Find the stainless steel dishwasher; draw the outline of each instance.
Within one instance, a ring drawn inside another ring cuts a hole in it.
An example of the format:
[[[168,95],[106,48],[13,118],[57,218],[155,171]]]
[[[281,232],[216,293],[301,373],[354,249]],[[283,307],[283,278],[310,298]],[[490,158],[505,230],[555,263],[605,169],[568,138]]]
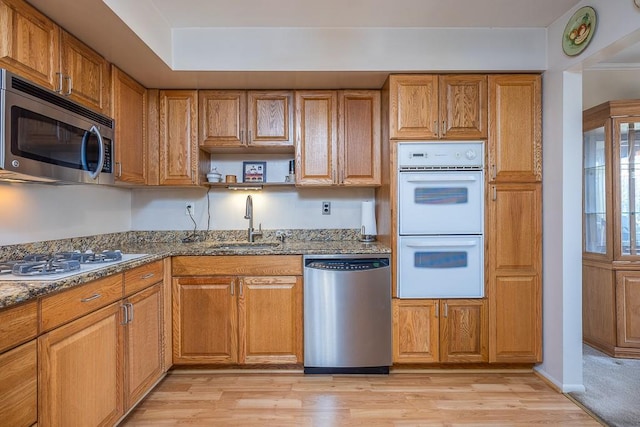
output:
[[[391,336],[391,282],[389,254],[365,254],[361,255],[306,255],[304,259],[304,373],[370,373],[387,374],[392,361]]]

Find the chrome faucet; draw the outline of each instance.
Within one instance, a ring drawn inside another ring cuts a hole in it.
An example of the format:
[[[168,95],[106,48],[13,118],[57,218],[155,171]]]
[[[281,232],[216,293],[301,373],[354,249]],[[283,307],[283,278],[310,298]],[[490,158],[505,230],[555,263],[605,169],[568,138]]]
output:
[[[253,225],[253,207],[252,196],[248,194],[246,201],[246,209],[244,218],[249,220],[248,231],[248,242],[254,242],[254,236],[262,236],[261,224],[260,222],[258,231],[255,231]]]

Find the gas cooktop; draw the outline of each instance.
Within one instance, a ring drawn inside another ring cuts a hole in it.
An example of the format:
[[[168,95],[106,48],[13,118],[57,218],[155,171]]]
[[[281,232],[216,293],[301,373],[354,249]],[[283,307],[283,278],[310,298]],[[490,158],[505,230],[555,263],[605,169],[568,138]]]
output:
[[[21,259],[14,260],[0,261],[0,281],[21,281],[33,279],[41,281],[52,281],[104,268],[145,256],[147,254],[124,254],[119,250],[110,250],[95,252],[89,250],[83,252],[77,251],[59,252],[51,254],[27,254]]]

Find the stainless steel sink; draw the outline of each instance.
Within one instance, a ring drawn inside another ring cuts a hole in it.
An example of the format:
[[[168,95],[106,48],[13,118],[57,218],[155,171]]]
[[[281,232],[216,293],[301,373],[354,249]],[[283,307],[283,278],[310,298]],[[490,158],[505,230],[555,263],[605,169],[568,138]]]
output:
[[[277,242],[221,242],[219,243],[214,243],[209,245],[210,248],[225,250],[260,250],[277,248],[281,244]]]

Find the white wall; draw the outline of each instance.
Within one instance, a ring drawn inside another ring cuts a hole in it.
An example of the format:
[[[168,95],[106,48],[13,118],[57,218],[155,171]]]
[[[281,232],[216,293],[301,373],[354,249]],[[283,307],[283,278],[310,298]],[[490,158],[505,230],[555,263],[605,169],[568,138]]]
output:
[[[610,100],[631,99],[640,99],[640,70],[635,69],[619,70],[585,70],[583,73],[583,108],[584,110]]]
[[[131,196],[129,190],[95,185],[67,185],[63,186],[39,184],[14,184],[0,183],[0,245],[15,244],[116,232],[131,230]]]
[[[185,206],[187,202],[195,202],[195,219],[198,230],[207,230],[208,214],[210,212],[210,230],[234,230],[247,228],[248,220],[244,219],[247,194],[252,194],[254,211],[254,227],[261,223],[264,229],[315,229],[326,228],[347,229],[360,227],[360,217],[361,201],[374,200],[374,190],[365,188],[351,189],[346,188],[306,189],[282,188],[271,187],[262,191],[238,191],[219,189],[210,191],[208,196],[210,203],[207,207],[207,192],[203,189],[148,189],[134,190],[132,198],[132,230],[186,230],[193,229],[194,225],[189,216],[185,215]],[[331,201],[331,215],[321,215],[321,201]]]

